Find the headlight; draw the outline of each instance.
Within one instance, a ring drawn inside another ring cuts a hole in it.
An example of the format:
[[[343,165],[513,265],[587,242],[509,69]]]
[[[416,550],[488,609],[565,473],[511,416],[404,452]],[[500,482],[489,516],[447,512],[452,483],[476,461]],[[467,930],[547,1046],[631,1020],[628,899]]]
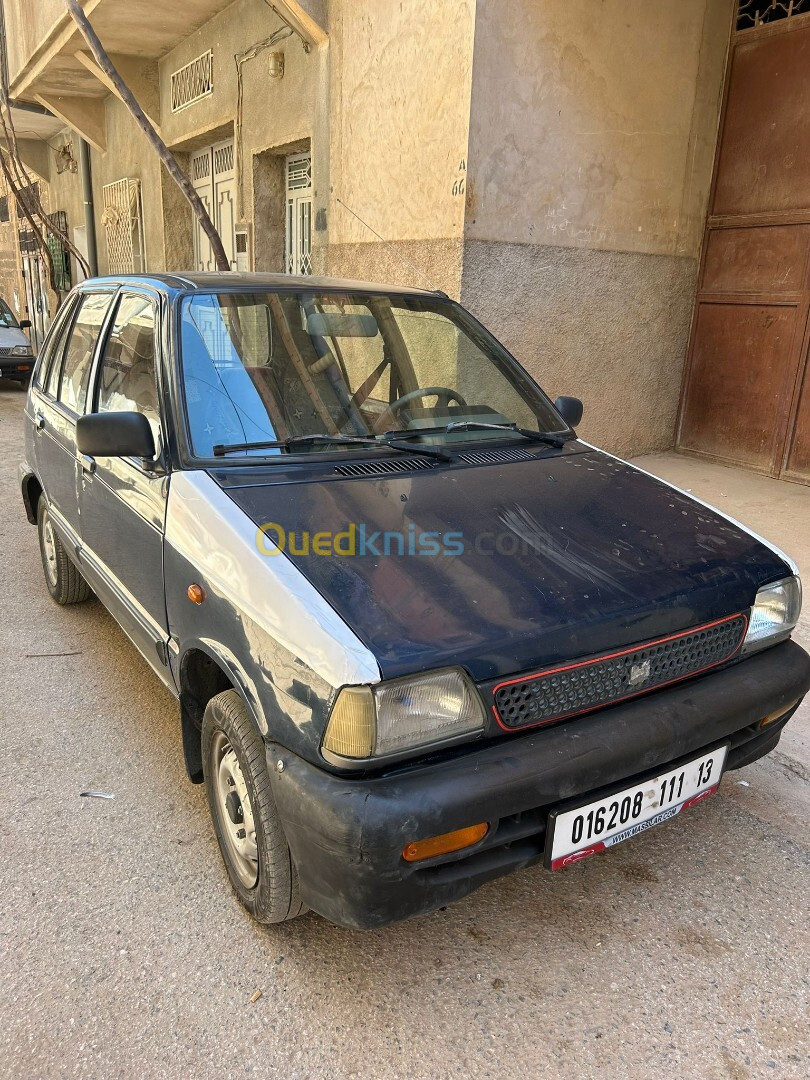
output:
[[[748,630],[743,645],[743,652],[751,652],[787,635],[796,625],[801,609],[802,592],[800,579],[794,575],[764,587],[758,591],[751,613]]]
[[[343,758],[379,758],[441,743],[482,730],[484,722],[483,703],[464,672],[457,669],[443,669],[418,676],[383,682],[376,686],[345,687],[339,694],[330,715],[323,741],[323,750]]]
[[[10,354],[17,357],[22,356],[31,358],[33,354],[31,346],[21,345],[13,348]]]

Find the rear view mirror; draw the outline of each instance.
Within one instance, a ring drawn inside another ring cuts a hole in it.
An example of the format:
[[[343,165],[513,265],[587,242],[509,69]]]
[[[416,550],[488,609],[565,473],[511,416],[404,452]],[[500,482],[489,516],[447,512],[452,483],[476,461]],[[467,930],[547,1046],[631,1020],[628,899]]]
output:
[[[579,398],[568,396],[558,396],[555,402],[555,407],[565,421],[571,428],[575,428],[581,421],[583,413],[583,403]]]
[[[370,314],[323,312],[313,312],[306,317],[306,330],[311,336],[332,337],[375,337],[378,333],[378,326],[375,317]]]
[[[19,327],[24,330],[31,328],[32,324],[31,320],[27,319],[23,319],[19,321]]]
[[[133,412],[120,412],[93,413],[78,418],[76,428],[77,449],[80,453],[95,457],[132,457],[152,459],[155,454],[154,436],[148,420],[142,413]]]

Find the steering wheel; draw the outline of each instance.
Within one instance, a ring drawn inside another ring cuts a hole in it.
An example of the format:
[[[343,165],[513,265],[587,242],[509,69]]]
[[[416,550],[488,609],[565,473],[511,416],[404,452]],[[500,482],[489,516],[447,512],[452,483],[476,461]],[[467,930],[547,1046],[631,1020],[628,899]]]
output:
[[[412,402],[433,396],[439,399],[438,404],[443,403],[449,409],[450,402],[454,401],[463,408],[468,404],[463,397],[456,391],[446,387],[434,386],[433,387],[419,388],[403,395],[389,405],[388,410],[394,418]]]

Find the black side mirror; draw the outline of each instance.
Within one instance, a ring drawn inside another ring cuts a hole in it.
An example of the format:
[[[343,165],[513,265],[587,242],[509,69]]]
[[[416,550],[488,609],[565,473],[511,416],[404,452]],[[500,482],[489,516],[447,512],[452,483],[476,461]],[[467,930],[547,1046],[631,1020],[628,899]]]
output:
[[[27,319],[23,319],[19,321],[19,327],[24,330],[31,328],[32,324],[31,320]]]
[[[583,403],[579,398],[568,396],[558,396],[555,402],[555,407],[567,424],[572,428],[576,428],[581,421],[583,413]]]
[[[76,440],[79,453],[95,457],[132,457],[152,459],[156,453],[152,429],[146,417],[139,412],[120,412],[94,413],[79,417],[76,426]]]

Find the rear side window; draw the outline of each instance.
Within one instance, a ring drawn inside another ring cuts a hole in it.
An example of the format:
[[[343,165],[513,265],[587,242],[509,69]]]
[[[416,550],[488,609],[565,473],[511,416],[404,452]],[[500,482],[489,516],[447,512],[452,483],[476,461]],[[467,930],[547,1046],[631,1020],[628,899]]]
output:
[[[64,354],[58,398],[67,408],[77,413],[83,413],[85,405],[90,366],[101,328],[113,298],[113,293],[88,294],[83,297],[78,314],[73,324]]]

